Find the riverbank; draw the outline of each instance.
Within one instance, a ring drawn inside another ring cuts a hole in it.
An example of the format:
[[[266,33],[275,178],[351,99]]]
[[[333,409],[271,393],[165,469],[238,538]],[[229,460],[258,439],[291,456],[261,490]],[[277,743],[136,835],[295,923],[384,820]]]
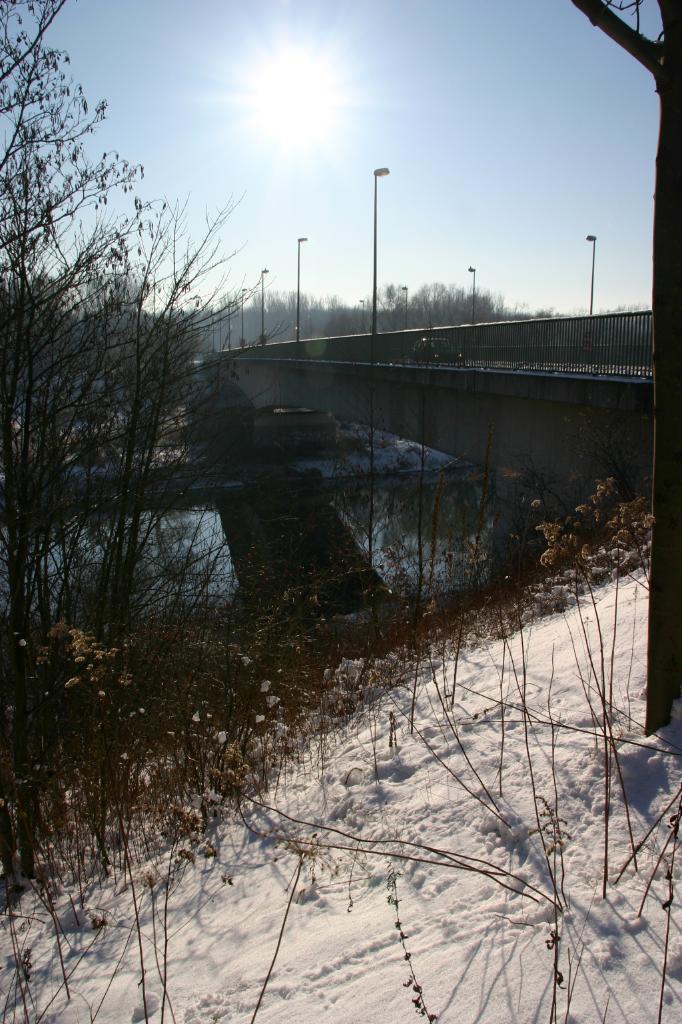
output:
[[[165,816],[165,838],[151,822],[129,862],[124,849],[115,854],[108,878],[81,883],[66,870],[44,892],[26,893],[2,922],[7,1008],[26,1000],[27,1019],[67,1024],[83,1021],[252,1021],[260,998],[259,1020],[349,1024],[360,1015],[374,1024],[392,1024],[419,1011],[442,1022],[615,1019],[634,1024],[656,1020],[660,995],[663,1020],[675,1021],[682,1008],[682,932],[674,901],[679,875],[674,828],[682,751],[682,717],[657,736],[643,737],[647,582],[641,569],[626,570],[584,593],[555,578],[553,590],[563,590],[563,611],[538,619],[525,604],[523,629],[482,629],[475,642],[458,647],[455,633],[408,660],[398,652],[380,661],[345,660],[330,670],[321,703],[307,712],[307,740],[292,747],[279,695],[292,677],[261,680],[255,729],[273,767],[267,793],[249,768],[230,768],[242,794],[237,816],[210,787]],[[221,739],[206,710],[195,706],[194,730]]]

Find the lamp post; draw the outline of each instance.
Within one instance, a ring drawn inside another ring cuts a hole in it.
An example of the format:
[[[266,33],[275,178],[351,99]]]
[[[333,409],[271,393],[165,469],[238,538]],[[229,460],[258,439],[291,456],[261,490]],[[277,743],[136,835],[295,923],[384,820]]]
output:
[[[301,244],[309,240],[305,237],[301,237],[297,239],[297,301],[296,324],[296,331],[295,340],[299,342],[300,334],[300,271],[301,249]]]
[[[244,348],[245,344],[244,327],[244,297],[247,292],[247,289],[242,289],[241,294],[241,328],[240,347]]]
[[[265,344],[266,336],[265,338],[264,321],[264,276],[270,271],[266,268],[263,268],[261,272],[261,344]]]
[[[374,357],[377,320],[377,192],[378,178],[389,175],[389,169],[384,167],[374,170],[373,244],[373,273],[372,314],[370,348],[370,430],[369,438],[370,444],[370,455],[369,478],[370,492],[368,526],[368,555],[370,567],[372,566],[373,556],[374,498]]]
[[[402,286],[401,289],[404,294],[404,328],[407,329],[408,313],[408,286]]]
[[[373,364],[373,357],[374,341],[376,333],[377,313],[377,186],[379,177],[387,176],[390,173],[388,168],[379,168],[374,170],[374,216],[373,221],[374,225],[373,238],[373,283],[372,306],[372,342],[371,361]]]
[[[593,315],[594,284],[595,262],[595,254],[597,237],[591,234],[588,234],[585,239],[592,244],[592,260],[591,277],[590,300],[589,316]]]
[[[474,324],[475,322],[475,305],[476,283],[476,268],[472,266],[469,266],[468,271],[473,274],[472,299],[472,306],[471,323]]]

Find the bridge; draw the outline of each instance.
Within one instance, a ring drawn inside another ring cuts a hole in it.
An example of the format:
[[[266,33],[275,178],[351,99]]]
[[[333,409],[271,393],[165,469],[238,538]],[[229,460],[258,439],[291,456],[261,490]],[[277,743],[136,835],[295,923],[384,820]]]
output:
[[[567,318],[553,318],[270,343],[220,355],[228,377],[255,407],[303,407],[327,411],[338,418],[361,422],[421,442],[482,466],[488,457],[493,467],[510,479],[535,476],[566,491],[566,484],[616,474],[635,483],[650,472],[652,447],[652,372],[651,315],[650,311]]]

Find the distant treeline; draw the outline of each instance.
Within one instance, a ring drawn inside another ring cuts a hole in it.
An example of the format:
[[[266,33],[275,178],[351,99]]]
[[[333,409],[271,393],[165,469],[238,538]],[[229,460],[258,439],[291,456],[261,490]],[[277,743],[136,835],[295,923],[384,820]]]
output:
[[[377,328],[379,332],[424,327],[432,327],[477,322],[487,322],[554,315],[552,310],[529,310],[524,307],[507,305],[502,296],[485,290],[477,291],[472,305],[472,290],[460,286],[432,283],[406,294],[401,285],[388,284],[379,290],[377,305]],[[260,288],[244,295],[242,334],[242,311],[241,298],[233,303],[228,314],[216,315],[206,339],[206,347],[210,350],[239,347],[242,336],[247,345],[257,342],[264,331],[266,338],[290,339],[295,337],[296,313],[296,293],[265,290],[262,309]],[[339,336],[367,332],[371,327],[371,294],[354,305],[349,305],[336,296],[320,298],[302,294],[300,306],[300,333],[302,338]]]

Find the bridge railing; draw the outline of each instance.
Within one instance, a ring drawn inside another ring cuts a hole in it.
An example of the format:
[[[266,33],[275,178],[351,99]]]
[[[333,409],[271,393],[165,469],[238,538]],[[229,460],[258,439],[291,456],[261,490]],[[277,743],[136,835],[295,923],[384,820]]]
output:
[[[373,340],[368,334],[272,343],[244,350],[243,355],[269,358],[314,359],[350,362],[400,363],[406,365],[424,365],[646,377],[652,375],[651,311],[640,311],[579,317],[511,321],[378,333]]]

